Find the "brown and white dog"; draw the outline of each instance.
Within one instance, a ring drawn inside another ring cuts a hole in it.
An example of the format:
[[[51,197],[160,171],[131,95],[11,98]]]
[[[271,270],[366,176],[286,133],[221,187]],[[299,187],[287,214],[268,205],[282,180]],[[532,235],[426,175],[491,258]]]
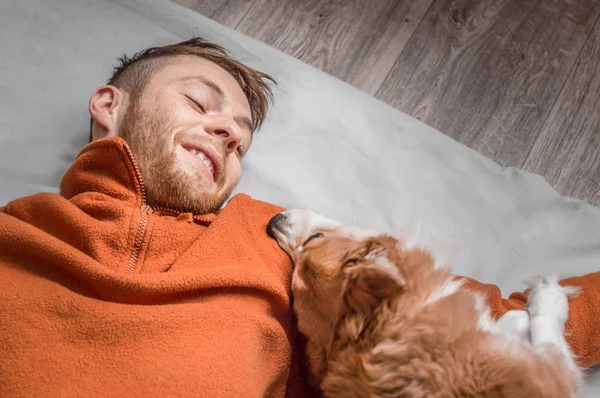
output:
[[[293,304],[298,320],[298,329],[307,339],[308,379],[312,387],[319,390],[327,397],[554,397],[558,398],[575,397],[582,376],[564,336],[564,326],[568,316],[568,297],[577,293],[575,288],[562,288],[555,277],[538,277],[528,283],[530,289],[527,311],[510,311],[496,322],[491,318],[483,297],[463,289],[460,282],[454,279],[449,268],[438,264],[429,252],[369,229],[341,225],[308,211],[290,210],[277,215],[269,221],[268,232],[291,257],[295,266],[292,282]]]

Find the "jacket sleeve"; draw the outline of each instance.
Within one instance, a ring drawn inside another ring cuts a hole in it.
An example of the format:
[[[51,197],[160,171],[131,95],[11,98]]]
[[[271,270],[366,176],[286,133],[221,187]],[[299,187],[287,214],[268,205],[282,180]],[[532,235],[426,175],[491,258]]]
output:
[[[600,328],[596,325],[600,325],[600,271],[581,276],[564,279],[559,282],[562,286],[574,286],[582,289],[581,293],[576,297],[569,300],[569,317],[566,324],[566,339],[575,355],[580,366],[585,367],[591,367],[600,363]],[[507,299],[503,298],[500,289],[495,285],[481,283],[466,277],[456,277],[464,280],[467,289],[479,292],[485,296],[493,317],[499,318],[509,310],[520,309],[525,309],[528,291],[512,293]]]

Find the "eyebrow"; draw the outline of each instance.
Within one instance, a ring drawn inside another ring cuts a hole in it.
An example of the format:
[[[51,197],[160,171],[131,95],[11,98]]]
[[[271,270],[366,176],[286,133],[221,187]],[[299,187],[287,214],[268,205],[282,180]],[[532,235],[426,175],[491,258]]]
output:
[[[190,76],[183,79],[185,81],[196,81],[206,86],[222,101],[225,99],[225,95],[223,89],[218,85],[212,81],[202,76]],[[253,128],[253,124],[250,118],[245,116],[238,116],[233,118],[238,125],[242,125],[248,129],[252,134],[254,133]]]

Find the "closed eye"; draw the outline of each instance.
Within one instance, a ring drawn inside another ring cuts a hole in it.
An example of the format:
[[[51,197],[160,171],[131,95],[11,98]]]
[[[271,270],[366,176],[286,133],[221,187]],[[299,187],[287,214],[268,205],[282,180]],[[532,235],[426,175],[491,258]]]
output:
[[[321,233],[316,233],[311,236],[304,242],[302,246],[306,246],[311,240],[319,238],[323,236],[323,234]]]
[[[207,112],[206,111],[205,107],[197,101],[192,98],[193,97],[187,96],[186,97],[203,113]]]

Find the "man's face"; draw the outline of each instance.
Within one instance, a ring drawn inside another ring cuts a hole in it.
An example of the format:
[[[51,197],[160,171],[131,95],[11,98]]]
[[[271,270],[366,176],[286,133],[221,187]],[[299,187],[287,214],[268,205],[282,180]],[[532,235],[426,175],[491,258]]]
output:
[[[127,141],[133,152],[144,179],[149,205],[164,206],[201,214],[215,211],[224,203],[238,183],[241,175],[241,160],[249,148],[252,139],[250,106],[240,86],[230,74],[216,64],[198,57],[175,57],[156,73],[147,84],[138,100],[130,103],[120,125],[119,135]]]

